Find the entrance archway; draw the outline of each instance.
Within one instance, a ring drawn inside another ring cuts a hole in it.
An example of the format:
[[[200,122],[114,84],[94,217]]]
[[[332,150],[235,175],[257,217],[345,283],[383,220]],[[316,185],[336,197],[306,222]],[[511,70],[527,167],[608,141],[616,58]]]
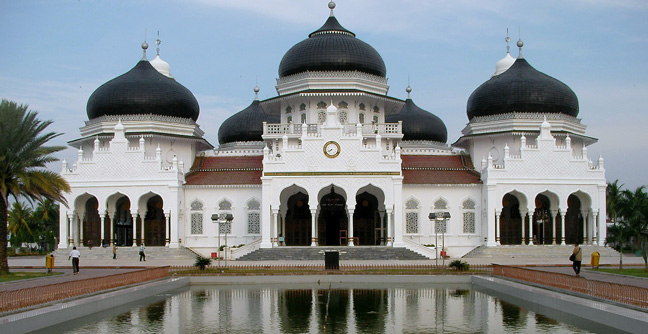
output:
[[[380,245],[380,235],[379,230],[381,227],[380,220],[380,216],[378,208],[378,199],[373,195],[367,192],[364,192],[356,196],[356,203],[353,220],[354,224],[354,237],[358,237],[358,245]]]
[[[576,196],[572,194],[568,198],[568,208],[566,213],[565,222],[565,242],[568,244],[572,244],[576,243],[583,244],[583,237],[584,233],[583,228],[583,218],[581,210],[581,203],[580,199]]]
[[[320,245],[334,246],[335,245],[346,245],[345,241],[346,239],[348,228],[348,218],[346,210],[346,199],[340,194],[336,193],[334,188],[332,185],[330,193],[324,195],[320,201],[320,210],[318,218],[318,235]]]
[[[551,244],[553,240],[553,228],[552,228],[554,220],[551,213],[550,205],[550,201],[548,197],[542,194],[538,194],[535,199],[535,208],[533,216],[532,231],[532,237],[535,244]]]
[[[285,241],[287,246],[309,246],[311,242],[311,212],[308,204],[309,196],[301,192],[299,192],[289,197],[287,204],[288,208],[285,219],[286,229]]]
[[[83,221],[83,238],[82,243],[86,246],[102,246],[101,233],[101,220],[100,216],[98,212],[98,202],[97,198],[93,196],[85,202],[85,213]]]
[[[522,218],[520,214],[520,203],[517,197],[511,194],[507,194],[503,197],[502,204],[502,211],[500,217],[500,243],[503,245],[509,244],[514,244],[518,245],[522,243]]]
[[[166,242],[166,219],[163,210],[163,200],[158,194],[147,201],[147,210],[144,222],[144,229],[145,233],[144,242],[146,246],[164,246]]]
[[[116,246],[131,246],[133,239],[133,221],[130,209],[131,205],[130,200],[124,196],[117,200],[116,205],[115,214],[112,220],[114,227],[114,235]]]

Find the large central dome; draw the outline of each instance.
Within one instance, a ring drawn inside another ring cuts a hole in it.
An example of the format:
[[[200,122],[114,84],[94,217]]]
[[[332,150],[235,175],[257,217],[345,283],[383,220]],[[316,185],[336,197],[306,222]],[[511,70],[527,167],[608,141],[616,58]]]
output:
[[[382,77],[386,77],[386,68],[383,60],[379,53],[370,45],[356,38],[355,34],[341,26],[333,14],[334,5],[329,4],[331,15],[322,27],[310,34],[308,38],[295,45],[285,54],[280,63],[279,70],[279,77],[310,71],[357,71]]]

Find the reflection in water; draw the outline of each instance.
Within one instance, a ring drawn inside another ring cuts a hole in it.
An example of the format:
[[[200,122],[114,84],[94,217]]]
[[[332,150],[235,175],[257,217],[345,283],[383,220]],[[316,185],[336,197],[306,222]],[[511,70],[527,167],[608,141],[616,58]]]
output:
[[[475,290],[469,285],[456,285],[451,287],[424,285],[403,285],[333,284],[329,286],[314,284],[264,286],[207,286],[186,288],[168,296],[133,306],[127,306],[65,324],[49,327],[41,332],[82,333],[139,333],[144,332],[167,333],[359,333],[403,332],[412,333],[505,333],[509,332],[526,333],[591,333],[586,330],[602,330],[590,323],[576,322],[585,330],[573,327]]]

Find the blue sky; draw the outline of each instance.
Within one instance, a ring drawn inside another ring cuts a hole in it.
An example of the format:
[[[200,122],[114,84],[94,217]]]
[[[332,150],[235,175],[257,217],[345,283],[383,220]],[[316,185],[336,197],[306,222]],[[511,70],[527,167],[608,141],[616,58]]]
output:
[[[466,102],[471,92],[492,75],[496,61],[505,56],[507,27],[511,38],[511,54],[517,58],[515,43],[520,37],[524,42],[524,56],[535,68],[568,84],[579,97],[581,119],[588,127],[587,134],[600,140],[588,148],[592,160],[604,156],[608,181],[618,179],[629,188],[648,184],[648,128],[648,0],[501,1],[437,0],[338,0],[335,13],[341,24],[377,50],[385,61],[391,96],[404,99],[409,79],[415,104],[441,117],[448,127],[448,143],[456,142],[467,122]],[[148,53],[149,61],[155,56],[155,42],[158,30],[162,41],[160,56],[169,63],[175,79],[194,93],[201,107],[199,123],[209,141],[216,146],[218,126],[228,117],[249,105],[254,96],[253,87],[259,85],[261,99],[276,96],[275,87],[279,62],[287,50],[323,24],[328,16],[327,0],[114,0],[110,1],[70,0],[2,0],[0,4],[0,97],[25,104],[38,111],[41,118],[54,120],[52,130],[65,133],[54,142],[61,145],[80,136],[78,130],[86,119],[86,103],[93,91],[105,82],[130,70],[141,58],[141,44],[145,39],[150,46]],[[69,148],[59,156],[73,162],[77,153]],[[60,162],[52,168],[59,170]]]

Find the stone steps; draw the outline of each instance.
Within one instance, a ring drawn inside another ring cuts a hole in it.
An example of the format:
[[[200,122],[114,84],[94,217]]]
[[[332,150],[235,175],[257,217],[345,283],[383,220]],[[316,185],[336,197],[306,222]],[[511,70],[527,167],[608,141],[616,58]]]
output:
[[[502,245],[494,247],[479,246],[462,257],[465,258],[482,258],[505,257],[518,257],[541,258],[545,257],[550,258],[568,258],[573,249],[573,245]],[[618,257],[619,253],[608,247],[593,245],[581,245],[583,252],[583,256],[588,257],[595,251],[599,252],[601,257]]]
[[[405,248],[389,247],[380,247],[362,246],[348,247],[344,246],[318,247],[313,247],[305,246],[303,247],[288,247],[262,248],[238,258],[237,261],[309,261],[324,260],[324,252],[329,250],[340,251],[340,260],[426,260],[427,258]]]
[[[194,260],[197,255],[190,250],[182,247],[180,248],[174,248],[151,246],[145,248],[146,258],[183,260]],[[81,254],[81,259],[112,259],[113,256],[112,247],[94,247],[90,249],[87,247],[77,247]],[[117,248],[117,258],[126,258],[139,259],[139,247],[133,247],[126,246]],[[54,252],[54,256],[67,259],[72,249],[72,247],[65,249],[59,249]]]

